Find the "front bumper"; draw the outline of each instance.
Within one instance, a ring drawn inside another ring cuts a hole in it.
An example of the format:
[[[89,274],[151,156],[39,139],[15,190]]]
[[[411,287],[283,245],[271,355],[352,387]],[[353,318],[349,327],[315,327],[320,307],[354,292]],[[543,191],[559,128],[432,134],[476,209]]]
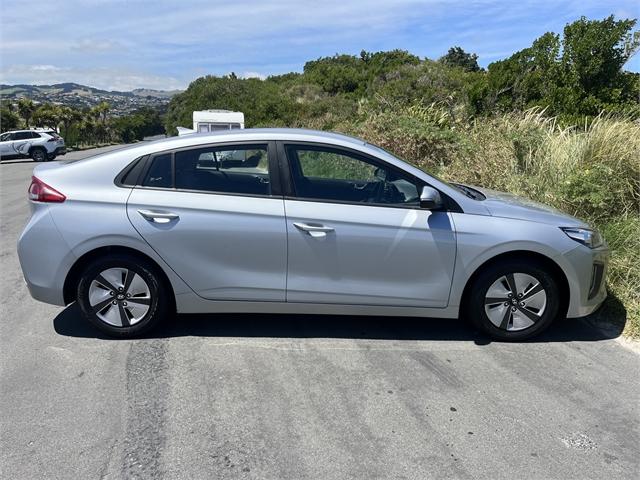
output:
[[[583,317],[596,311],[607,297],[606,278],[610,254],[607,246],[593,249],[580,245],[563,256],[570,266],[566,271],[571,293],[567,317],[570,318]]]

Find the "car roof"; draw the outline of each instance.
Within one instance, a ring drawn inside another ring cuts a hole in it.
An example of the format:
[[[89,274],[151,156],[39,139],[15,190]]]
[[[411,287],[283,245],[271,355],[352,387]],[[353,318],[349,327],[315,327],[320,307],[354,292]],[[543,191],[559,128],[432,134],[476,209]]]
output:
[[[3,132],[2,133],[2,134],[9,133],[19,133],[26,132],[45,133],[52,132],[55,130],[51,129],[23,129],[19,130],[11,130]]]
[[[197,147],[211,143],[240,142],[261,142],[278,140],[321,143],[325,142],[340,146],[359,148],[377,148],[361,139],[337,133],[313,130],[292,128],[253,128],[251,129],[243,129],[223,130],[205,133],[192,133],[180,136],[174,136],[157,140],[140,142],[111,150],[107,152],[97,154],[96,156],[72,161],[74,163],[98,157],[122,154],[143,155],[181,148]]]
[[[274,140],[297,139],[307,138],[310,140],[338,140],[342,142],[351,143],[358,145],[363,145],[367,143],[364,140],[339,133],[299,128],[250,128],[246,129],[219,130],[213,132],[193,133],[176,137],[170,137],[152,142],[155,144],[169,143],[184,139],[191,139],[199,143],[203,140],[211,139],[213,141],[218,141],[222,137],[231,137],[231,141],[240,140],[244,137],[248,139],[260,137],[269,137]]]

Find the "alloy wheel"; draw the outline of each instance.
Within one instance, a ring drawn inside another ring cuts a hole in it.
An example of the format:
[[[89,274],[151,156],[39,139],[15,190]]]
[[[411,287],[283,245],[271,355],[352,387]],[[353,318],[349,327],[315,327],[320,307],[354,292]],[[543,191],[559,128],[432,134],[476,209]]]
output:
[[[544,313],[547,303],[547,294],[539,280],[532,276],[524,273],[511,273],[498,278],[488,289],[485,296],[485,312],[490,321],[498,328],[509,331],[517,331],[526,329],[539,321]]]
[[[143,319],[149,310],[151,302],[151,295],[149,286],[141,276],[132,270],[124,268],[110,268],[101,272],[92,282],[89,288],[89,304],[94,314],[104,322],[117,327],[128,327],[134,325]]]
[[[33,160],[37,162],[41,162],[45,160],[46,158],[44,151],[39,148],[38,149],[34,149],[32,156]]]

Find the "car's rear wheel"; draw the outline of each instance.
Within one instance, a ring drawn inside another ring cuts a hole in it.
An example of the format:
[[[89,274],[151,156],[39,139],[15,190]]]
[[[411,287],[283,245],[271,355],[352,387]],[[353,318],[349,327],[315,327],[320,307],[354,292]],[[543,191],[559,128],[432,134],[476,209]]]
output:
[[[480,273],[473,284],[466,308],[466,313],[475,326],[492,337],[501,340],[523,340],[538,334],[548,327],[558,315],[560,309],[559,286],[557,281],[549,271],[535,262],[523,260],[513,260],[491,265]]]
[[[118,254],[97,259],[86,268],[78,283],[77,300],[85,318],[102,331],[112,336],[126,338],[138,336],[152,329],[168,315],[170,304],[167,297],[167,289],[161,277],[154,266],[139,258]]]
[[[38,162],[42,162],[46,160],[47,158],[47,153],[45,149],[40,147],[36,147],[32,149],[31,153],[31,157],[34,161]]]

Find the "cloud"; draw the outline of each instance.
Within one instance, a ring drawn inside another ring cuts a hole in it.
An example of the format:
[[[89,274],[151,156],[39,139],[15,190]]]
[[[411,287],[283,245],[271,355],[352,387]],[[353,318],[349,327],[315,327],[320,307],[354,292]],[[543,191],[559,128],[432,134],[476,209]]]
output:
[[[149,74],[130,70],[116,70],[108,68],[76,68],[60,67],[52,65],[12,65],[0,73],[0,83],[52,84],[70,82],[78,83],[106,90],[129,91],[140,87],[163,90],[184,89],[187,84],[173,77]]]
[[[84,38],[79,40],[71,45],[70,48],[78,51],[92,53],[108,52],[116,50],[121,51],[125,48],[122,43],[113,40]]]
[[[266,79],[268,75],[261,73],[257,72],[253,72],[249,71],[251,72],[245,72],[241,74],[237,75],[241,78],[245,79],[252,78],[257,78],[262,80]]]
[[[67,0],[60,2],[33,0],[14,3],[0,15],[0,57],[4,81],[15,83],[44,77],[17,67],[52,65],[69,75],[64,81],[96,80],[101,85],[132,85],[136,81],[143,82],[135,87],[157,88],[164,83],[183,86],[202,74],[223,74],[233,71],[261,77],[293,70],[300,71],[305,61],[337,53],[357,54],[361,49],[374,51],[403,48],[421,56],[437,58],[455,44],[478,54],[483,65],[529,46],[533,40],[547,31],[560,32],[565,24],[583,15],[593,18],[602,18],[612,13],[624,14],[637,11],[637,0],[616,0],[612,2],[597,0],[435,0],[328,0],[324,1],[286,0],[248,0],[233,2],[218,0],[194,0],[179,3],[159,0]],[[629,65],[637,71],[639,60],[634,59]]]

